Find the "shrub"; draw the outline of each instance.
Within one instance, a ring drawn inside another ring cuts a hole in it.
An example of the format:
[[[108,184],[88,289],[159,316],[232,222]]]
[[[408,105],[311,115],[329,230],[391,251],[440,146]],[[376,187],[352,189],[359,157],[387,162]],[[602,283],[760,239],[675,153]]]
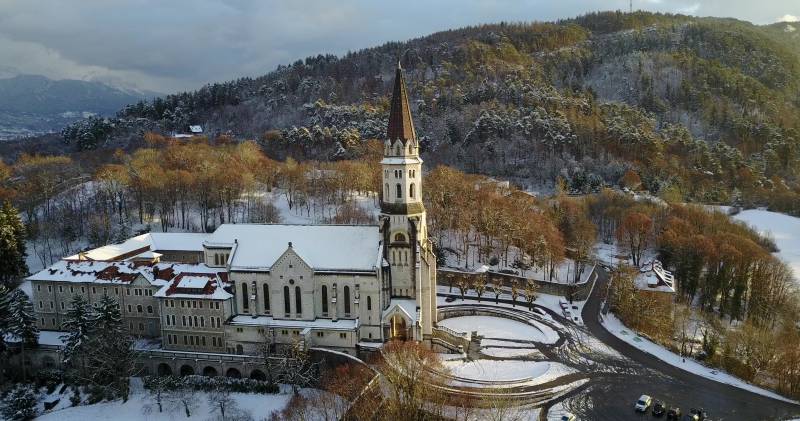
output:
[[[210,391],[223,389],[232,392],[250,393],[273,394],[278,393],[279,389],[278,385],[259,380],[224,377],[209,377],[197,375],[183,376],[185,377],[168,376],[166,382],[168,388],[173,388],[190,387],[195,390]],[[143,380],[145,389],[150,389],[156,376],[145,376]]]
[[[20,384],[7,393],[0,404],[0,415],[2,415],[3,419],[16,421],[33,419],[36,415],[37,398],[32,386]]]

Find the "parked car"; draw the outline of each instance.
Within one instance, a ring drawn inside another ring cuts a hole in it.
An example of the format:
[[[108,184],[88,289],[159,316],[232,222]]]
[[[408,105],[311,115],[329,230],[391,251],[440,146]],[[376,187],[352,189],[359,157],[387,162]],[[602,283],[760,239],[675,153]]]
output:
[[[652,402],[652,398],[648,395],[641,395],[635,405],[635,410],[639,412],[647,412],[648,408],[651,406]]]
[[[681,415],[681,411],[679,407],[670,407],[667,412],[667,414],[666,418],[669,420],[679,420]]]
[[[707,415],[705,411],[701,408],[697,409],[693,408],[690,410],[690,414],[695,415],[698,420],[701,421],[706,421],[707,419]]]
[[[691,413],[687,414],[683,417],[683,421],[700,421],[700,420],[699,416],[695,413],[689,412]]]
[[[456,297],[454,296],[447,296],[444,301],[449,303],[455,301]]]
[[[576,421],[577,419],[575,415],[570,413],[566,413],[559,419],[562,421]]]
[[[665,415],[667,409],[663,401],[658,400],[653,403],[652,414],[653,416],[658,417]]]

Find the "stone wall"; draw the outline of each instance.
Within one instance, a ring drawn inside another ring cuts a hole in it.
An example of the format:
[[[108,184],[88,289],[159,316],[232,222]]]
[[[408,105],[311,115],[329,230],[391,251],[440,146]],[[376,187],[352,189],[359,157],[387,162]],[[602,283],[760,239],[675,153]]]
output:
[[[453,291],[457,292],[456,280],[459,277],[469,277],[472,284],[477,277],[488,276],[487,285],[491,285],[497,282],[502,286],[509,289],[514,282],[522,295],[524,286],[530,279],[519,276],[491,271],[485,273],[463,272],[444,268],[440,268],[438,272],[437,281],[437,285],[449,287],[449,279],[453,279]],[[568,297],[572,295],[573,300],[581,301],[587,299],[593,284],[597,277],[597,265],[587,268],[587,274],[585,281],[573,284],[549,282],[537,280],[531,280],[537,284],[537,292],[547,294]],[[492,295],[487,288],[486,296]],[[523,297],[518,300],[524,301]]]

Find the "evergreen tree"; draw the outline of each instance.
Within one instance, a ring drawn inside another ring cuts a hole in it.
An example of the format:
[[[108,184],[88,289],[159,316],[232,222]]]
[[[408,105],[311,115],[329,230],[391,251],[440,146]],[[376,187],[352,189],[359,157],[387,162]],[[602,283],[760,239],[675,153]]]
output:
[[[4,285],[0,284],[0,354],[5,350],[5,336],[8,332],[9,323],[8,314],[9,300],[10,298],[8,289]]]
[[[101,299],[94,307],[94,313],[92,317],[92,325],[95,332],[101,335],[114,335],[123,333],[123,324],[120,307],[117,301],[109,296],[105,295]]]
[[[33,419],[36,415],[37,398],[31,385],[18,385],[7,394],[0,404],[0,413],[3,419],[13,421]]]
[[[126,401],[129,394],[129,378],[133,370],[136,355],[133,349],[133,342],[128,334],[124,330],[120,307],[116,300],[105,295],[95,306],[92,318],[92,329],[86,349],[88,376],[92,384],[105,388],[108,397],[121,397]]]
[[[32,347],[37,345],[39,331],[36,322],[33,306],[28,297],[23,291],[16,289],[10,295],[8,301],[8,309],[6,325],[9,333],[20,339],[20,348],[23,361],[25,360],[25,353],[26,347]],[[26,380],[26,364],[22,363],[23,380]]]
[[[85,299],[79,295],[75,295],[71,301],[68,309],[66,313],[62,328],[68,332],[64,339],[65,346],[64,355],[64,364],[75,366],[77,357],[88,342],[88,339],[92,329],[93,322],[91,308]]]
[[[25,227],[20,218],[16,210],[6,201],[0,211],[0,283],[11,287],[11,283],[28,274],[28,269],[26,261]]]

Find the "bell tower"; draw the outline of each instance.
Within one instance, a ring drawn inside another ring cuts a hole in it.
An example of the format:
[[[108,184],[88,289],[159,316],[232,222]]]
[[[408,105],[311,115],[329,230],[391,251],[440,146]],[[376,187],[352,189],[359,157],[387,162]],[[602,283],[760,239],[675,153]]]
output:
[[[414,128],[402,70],[398,62],[396,71],[386,138],[384,144],[384,157],[381,162],[383,173],[382,181],[383,187],[380,218],[384,241],[384,258],[388,261],[391,268],[389,293],[393,297],[417,298],[420,287],[418,283],[419,273],[419,258],[420,248],[428,248],[426,214],[422,200],[422,161],[419,156],[419,144]]]

